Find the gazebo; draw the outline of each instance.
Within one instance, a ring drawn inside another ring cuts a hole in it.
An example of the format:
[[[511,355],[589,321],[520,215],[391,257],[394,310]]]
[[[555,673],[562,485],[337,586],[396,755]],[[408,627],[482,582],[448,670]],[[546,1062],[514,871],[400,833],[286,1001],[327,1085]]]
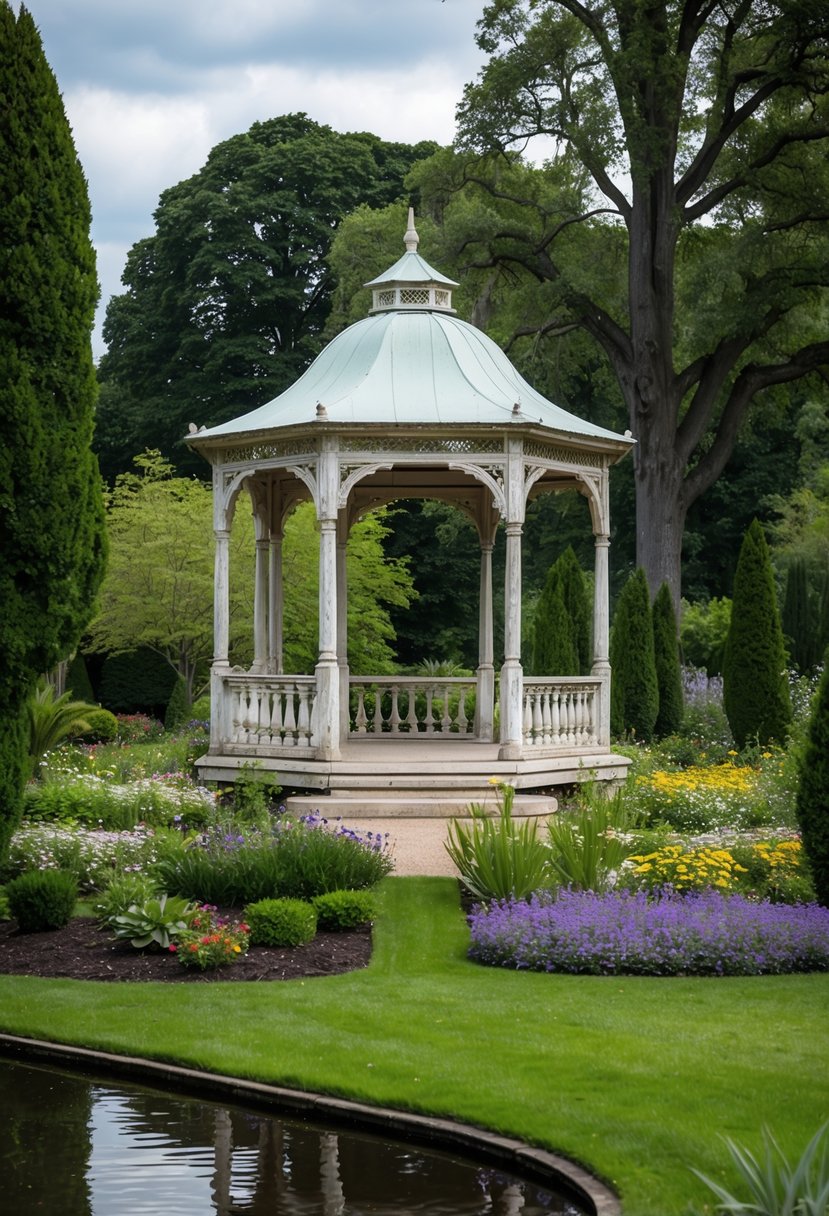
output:
[[[283,786],[320,791],[394,814],[438,814],[461,798],[480,797],[484,782],[493,776],[529,792],[584,779],[618,780],[628,762],[610,751],[608,629],[609,469],[631,449],[633,439],[590,424],[547,401],[523,379],[497,345],[452,309],[452,282],[421,258],[411,209],[401,259],[370,283],[374,303],[368,316],[339,333],[294,384],[269,403],[219,426],[192,430],[186,441],[212,463],[215,541],[214,656],[211,675],[211,737],[209,753],[198,762],[203,779],[230,782],[241,765],[254,761],[277,774]],[[424,497],[451,504],[473,520],[480,545],[479,660],[474,679],[357,675],[348,670],[346,541],[354,521],[381,504]],[[583,494],[588,501],[596,550],[592,670],[588,676],[544,677],[524,673],[521,652],[522,530],[528,503],[538,495],[567,490]],[[283,635],[292,625],[283,615],[282,537],[286,517],[303,499],[313,502],[319,533],[319,653],[313,675],[283,671]],[[231,665],[229,655],[229,536],[237,498],[244,489],[251,497],[255,534],[253,661],[248,671]],[[504,631],[502,663],[497,671],[493,629],[492,553],[499,523],[505,530]]]

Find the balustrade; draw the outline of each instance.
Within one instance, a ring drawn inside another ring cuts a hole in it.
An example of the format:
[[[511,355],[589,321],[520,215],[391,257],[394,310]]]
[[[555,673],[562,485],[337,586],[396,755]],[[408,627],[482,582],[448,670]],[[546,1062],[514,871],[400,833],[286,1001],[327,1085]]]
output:
[[[523,723],[524,745],[531,747],[560,747],[579,748],[596,746],[599,741],[598,713],[601,681],[590,679],[525,678],[523,688]]]
[[[316,685],[313,677],[284,677],[245,675],[228,675],[224,681],[226,693],[230,700],[229,719],[229,742],[233,744],[286,748],[314,746]]]
[[[446,737],[467,737],[473,734],[474,726],[476,685],[474,681],[457,677],[426,680],[418,677],[358,678],[351,677],[350,733],[354,736],[391,736],[438,735]]]

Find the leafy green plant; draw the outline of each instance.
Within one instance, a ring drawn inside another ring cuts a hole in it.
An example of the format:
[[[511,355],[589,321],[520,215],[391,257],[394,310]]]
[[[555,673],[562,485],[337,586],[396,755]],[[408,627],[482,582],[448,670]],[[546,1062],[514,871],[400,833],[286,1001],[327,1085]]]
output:
[[[496,786],[499,810],[494,817],[480,804],[470,804],[468,809],[471,817],[467,823],[453,818],[449,825],[445,848],[459,872],[460,880],[473,897],[484,901],[513,897],[520,899],[544,885],[548,870],[548,851],[544,842],[538,838],[538,820],[528,818],[519,823],[511,817],[515,791],[511,785],[493,782]]]
[[[263,823],[267,822],[271,806],[280,793],[280,788],[275,780],[274,775],[262,769],[258,762],[247,762],[240,766],[233,785],[232,800],[234,813],[241,821],[249,823]]]
[[[100,707],[91,707],[85,715],[86,723],[86,729],[71,732],[72,736],[78,735],[83,736],[83,741],[111,742],[118,737],[118,722],[116,717],[110,710]]]
[[[29,753],[30,771],[32,775],[39,776],[39,763],[44,755],[70,736],[83,733],[90,728],[89,716],[97,707],[72,699],[72,694],[68,692],[57,698],[54,686],[48,683],[42,683],[31,695],[27,704],[27,711],[29,730]]]
[[[247,952],[249,944],[249,926],[244,922],[234,924],[218,914],[215,908],[203,905],[193,918],[190,929],[180,934],[176,941],[170,944],[169,950],[176,955],[181,965],[205,970],[234,963]]]
[[[629,835],[638,818],[625,802],[622,792],[618,790],[609,796],[597,790],[592,783],[582,787],[576,810],[558,812],[547,821],[550,846],[549,867],[557,883],[578,889],[603,892],[616,883],[623,863],[633,849],[632,839]]]
[[[365,890],[336,890],[316,896],[311,902],[317,913],[318,927],[323,930],[332,931],[343,931],[357,928],[371,922],[375,914],[375,906],[376,902],[372,893]]]
[[[187,930],[197,910],[196,906],[184,899],[164,893],[156,898],[151,898],[140,904],[132,904],[126,912],[116,914],[107,921],[108,926],[119,940],[128,940],[136,948],[144,948],[154,943],[164,949],[168,949],[171,941]]]
[[[56,870],[29,870],[8,883],[5,890],[11,915],[17,921],[20,931],[24,933],[44,931],[63,927],[69,922],[77,899],[78,887],[76,875],[70,871]]]
[[[745,1200],[734,1196],[722,1185],[694,1168],[693,1173],[718,1197],[717,1210],[735,1216],[825,1216],[829,1208],[829,1147],[827,1143],[828,1124],[824,1124],[813,1136],[799,1160],[792,1166],[769,1129],[763,1131],[764,1151],[762,1160],[729,1138],[724,1139],[733,1164],[740,1176],[748,1196]]]
[[[317,912],[311,904],[301,900],[288,898],[261,900],[245,907],[245,918],[249,928],[251,945],[294,947],[312,941],[317,929]]]
[[[93,903],[94,910],[103,926],[108,926],[116,916],[127,913],[132,906],[141,906],[159,893],[157,885],[151,875],[143,872],[130,872],[126,873],[113,873]]]

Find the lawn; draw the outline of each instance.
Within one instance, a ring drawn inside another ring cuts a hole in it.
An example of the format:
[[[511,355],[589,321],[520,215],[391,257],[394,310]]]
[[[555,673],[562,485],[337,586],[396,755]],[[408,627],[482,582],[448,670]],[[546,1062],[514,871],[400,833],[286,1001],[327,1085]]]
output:
[[[703,1212],[708,1194],[689,1171],[691,1165],[738,1188],[719,1137],[724,1134],[758,1149],[762,1125],[771,1126],[787,1153],[796,1157],[829,1112],[829,1041],[826,1034],[829,974],[727,979],[550,976],[480,967],[466,960],[467,931],[453,879],[392,878],[385,880],[371,967],[348,975],[272,984],[116,985],[0,977],[0,1030],[171,1061],[205,1069],[460,1119],[550,1147],[586,1165],[618,1189],[626,1216],[686,1216],[694,1205]]]

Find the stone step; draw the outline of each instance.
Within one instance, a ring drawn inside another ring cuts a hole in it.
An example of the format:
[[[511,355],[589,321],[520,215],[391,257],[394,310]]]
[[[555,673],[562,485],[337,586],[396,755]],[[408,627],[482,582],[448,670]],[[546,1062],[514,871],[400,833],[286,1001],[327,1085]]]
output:
[[[427,798],[421,790],[408,795],[395,791],[394,795],[382,798],[349,794],[339,794],[335,791],[329,794],[291,796],[286,801],[287,811],[296,814],[318,813],[327,818],[340,818],[347,822],[380,819],[443,819],[468,817],[469,802],[483,803],[494,814],[497,810],[497,803],[491,791],[486,791],[487,797],[482,797],[480,791],[469,797],[458,797],[454,791],[436,791]],[[557,809],[557,799],[551,796],[517,794],[514,801],[513,812],[517,818],[548,816]]]

